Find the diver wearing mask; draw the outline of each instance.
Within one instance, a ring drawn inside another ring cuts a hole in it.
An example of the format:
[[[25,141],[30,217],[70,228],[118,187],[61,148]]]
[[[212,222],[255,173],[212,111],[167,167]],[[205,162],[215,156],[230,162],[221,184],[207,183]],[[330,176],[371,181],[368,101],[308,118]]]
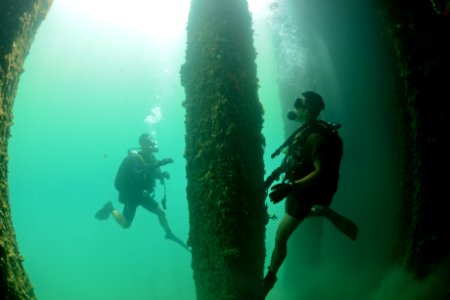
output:
[[[319,114],[325,107],[322,97],[315,92],[307,91],[295,100],[293,108],[286,113],[289,120],[300,122],[301,126],[272,154],[272,158],[283,152],[285,156],[280,167],[273,171],[264,184],[266,192],[271,188],[269,195],[271,203],[277,204],[286,198],[285,208],[286,212],[277,230],[274,249],[272,253],[269,269],[265,277],[260,283],[257,289],[248,295],[247,299],[261,300],[265,298],[277,280],[277,273],[287,254],[287,242],[291,235],[305,218],[315,216],[325,217],[352,240],[356,240],[358,229],[353,222],[337,213],[329,207],[337,190],[338,184],[340,163],[343,152],[343,143],[337,132],[341,125],[324,122],[318,119]],[[282,175],[281,182],[272,186],[275,181],[279,180]]]
[[[157,216],[160,224],[165,232],[165,238],[173,241],[180,245],[188,251],[191,251],[183,241],[173,234],[166,217],[165,211],[166,207],[165,186],[165,180],[170,177],[168,172],[161,172],[160,167],[174,162],[171,158],[167,158],[159,160],[155,157],[155,153],[159,151],[157,142],[151,135],[144,133],[139,138],[139,148],[132,148],[128,150],[128,155],[121,163],[117,172],[114,184],[119,194],[119,202],[124,206],[122,212],[114,208],[110,200],[94,215],[99,220],[105,220],[111,215],[120,226],[125,229],[131,226],[135,216],[137,208],[140,206]],[[164,187],[164,196],[161,202],[162,208],[155,199],[155,188],[157,178]]]

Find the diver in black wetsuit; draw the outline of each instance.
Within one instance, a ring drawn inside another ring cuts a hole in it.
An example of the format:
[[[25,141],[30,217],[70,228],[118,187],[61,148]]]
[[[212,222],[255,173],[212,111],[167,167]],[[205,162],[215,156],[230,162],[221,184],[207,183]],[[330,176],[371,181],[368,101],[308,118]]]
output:
[[[289,112],[288,118],[303,123],[272,156],[273,157],[283,152],[286,154],[280,167],[267,178],[264,184],[267,191],[274,181],[284,174],[282,182],[272,186],[269,196],[271,201],[275,204],[286,198],[286,213],[278,227],[275,240],[275,247],[272,253],[269,269],[265,277],[256,288],[247,295],[245,299],[258,300],[265,299],[277,280],[276,274],[286,257],[288,240],[292,234],[305,218],[316,216],[324,217],[331,221],[339,230],[353,240],[357,238],[358,228],[352,221],[334,211],[329,207],[337,190],[338,184],[340,163],[343,152],[343,142],[337,133],[338,125],[317,120],[320,111],[324,109],[324,103],[322,97],[314,92],[305,92],[294,102],[294,109]]]
[[[163,208],[154,199],[155,194],[154,190],[156,183],[156,179],[160,180],[161,184],[164,184],[164,180],[169,178],[169,173],[165,172],[161,172],[160,167],[173,162],[172,158],[168,158],[161,160],[157,160],[154,154],[158,151],[157,142],[148,134],[142,134],[139,139],[140,150],[130,150],[128,155],[122,162],[118,170],[115,180],[115,186],[119,193],[119,202],[124,205],[122,213],[113,207],[112,201],[108,201],[95,215],[98,220],[106,220],[111,214],[120,226],[126,229],[130,227],[133,221],[138,206],[142,206],[147,210],[157,215],[160,224],[166,233],[165,237],[179,244],[186,249],[190,251],[186,244],[173,234],[169,226],[164,209],[165,209],[165,196],[162,201]]]

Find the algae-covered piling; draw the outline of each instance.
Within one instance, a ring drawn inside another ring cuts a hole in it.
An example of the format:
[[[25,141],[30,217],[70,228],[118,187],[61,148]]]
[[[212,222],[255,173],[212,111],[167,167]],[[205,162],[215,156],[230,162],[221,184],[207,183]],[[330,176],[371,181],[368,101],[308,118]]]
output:
[[[187,99],[183,104],[186,110],[185,123],[186,127],[187,193],[189,206],[190,226],[189,242],[192,249],[192,264],[197,291],[197,299],[238,299],[262,277],[265,255],[264,235],[267,217],[262,186],[264,174],[263,157],[264,138],[261,133],[263,120],[263,110],[258,98],[258,83],[255,64],[256,54],[253,44],[253,34],[250,14],[245,0],[192,0],[188,23],[186,59],[180,72]]]

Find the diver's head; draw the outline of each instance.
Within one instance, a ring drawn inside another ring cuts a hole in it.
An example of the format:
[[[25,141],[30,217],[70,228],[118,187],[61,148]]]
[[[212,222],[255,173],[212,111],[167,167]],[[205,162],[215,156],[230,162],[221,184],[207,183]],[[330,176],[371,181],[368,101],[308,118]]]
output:
[[[149,134],[147,133],[143,133],[139,138],[139,142],[140,146],[143,151],[156,152],[159,150],[158,147],[156,140]]]
[[[303,92],[301,96],[295,100],[294,104],[294,108],[288,111],[287,116],[289,120],[294,120],[302,122],[307,122],[316,119],[325,106],[322,97],[318,94],[314,92],[310,91],[305,91],[307,92]]]

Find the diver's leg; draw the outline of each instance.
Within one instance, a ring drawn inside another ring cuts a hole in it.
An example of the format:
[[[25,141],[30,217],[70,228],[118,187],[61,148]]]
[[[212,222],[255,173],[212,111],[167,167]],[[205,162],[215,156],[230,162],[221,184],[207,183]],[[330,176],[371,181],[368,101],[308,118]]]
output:
[[[149,197],[145,199],[144,200],[141,204],[144,208],[150,212],[155,214],[158,218],[158,220],[161,226],[164,230],[166,234],[166,236],[170,234],[172,234],[165,212],[161,207],[153,198]]]
[[[265,299],[267,295],[274,285],[277,280],[276,274],[285,259],[287,255],[287,242],[289,238],[302,221],[302,219],[293,217],[288,214],[286,214],[283,218],[278,227],[275,240],[275,245],[274,249],[272,253],[269,269],[263,280],[259,282],[258,286],[244,297],[244,299],[249,300],[261,300]]]
[[[130,227],[131,226],[131,222],[119,211],[115,209],[112,211],[112,215],[116,221],[122,228],[126,229]]]
[[[166,215],[164,211],[161,207],[158,206],[155,210],[154,213],[157,215],[159,223],[166,233],[166,236],[172,234],[173,234],[170,228]]]
[[[184,242],[173,233],[169,226],[164,210],[160,207],[158,206],[156,213],[158,217],[158,219],[161,225],[164,229],[166,233],[165,238],[173,241],[180,245],[187,250],[190,251],[190,250]]]
[[[277,231],[275,241],[275,245],[274,249],[272,253],[270,265],[269,267],[270,271],[276,274],[285,259],[287,255],[287,243],[289,238],[302,221],[301,219],[295,218],[287,214],[286,214],[280,223]]]
[[[122,228],[126,229],[130,227],[134,218],[136,212],[137,206],[132,204],[131,201],[126,201],[124,205],[123,212],[124,213],[122,213],[116,209],[113,209],[111,213],[113,217],[116,221]]]
[[[275,245],[274,249],[272,253],[270,265],[267,273],[263,280],[260,284],[259,294],[255,299],[264,299],[275,284],[277,280],[277,276],[276,275],[280,267],[284,261],[287,255],[287,243],[289,238],[302,221],[302,219],[295,218],[287,214],[286,214],[282,220],[277,230],[275,241]]]
[[[149,199],[143,203],[142,204],[143,207],[149,211],[157,215],[159,223],[164,230],[165,232],[165,238],[173,241],[180,245],[187,250],[190,251],[190,250],[184,242],[174,234],[170,228],[165,212],[154,199]]]

